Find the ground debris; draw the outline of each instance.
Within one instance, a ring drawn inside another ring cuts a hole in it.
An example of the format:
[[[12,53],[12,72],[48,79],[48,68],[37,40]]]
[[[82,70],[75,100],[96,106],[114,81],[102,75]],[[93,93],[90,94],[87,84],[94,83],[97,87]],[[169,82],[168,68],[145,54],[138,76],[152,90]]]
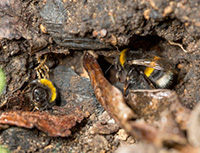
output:
[[[21,37],[21,33],[17,30],[19,25],[23,25],[23,22],[21,21],[19,21],[19,19],[15,13],[17,13],[17,9],[16,11],[17,7],[19,9],[20,8],[21,4],[21,2],[20,1],[16,1],[10,0],[12,1],[2,0],[0,6],[0,10],[5,12],[7,14],[0,18],[0,28],[1,26],[0,31],[0,39],[4,38],[11,39],[15,38],[18,39]],[[19,13],[20,11],[18,10],[18,11]]]
[[[56,43],[62,46],[67,47],[71,49],[96,49],[113,48],[111,45],[104,43],[97,39],[92,39],[80,36],[78,37],[65,31],[64,29],[65,29],[64,25],[69,18],[69,14],[66,12],[69,12],[69,10],[66,10],[63,2],[59,0],[58,1],[50,0],[48,1],[47,1],[43,7],[40,12],[40,14],[43,20],[43,26],[46,30],[46,32],[50,34],[53,38]],[[72,8],[72,5],[69,7]],[[72,29],[71,33],[73,31]]]
[[[199,138],[200,140],[200,134],[198,130],[200,125],[199,122],[199,121],[200,105],[198,104],[195,108],[191,115],[191,116],[188,127],[188,135],[190,143],[197,147],[200,147]]]
[[[175,91],[164,89],[156,89],[152,90],[130,90],[128,96],[127,94],[126,101],[127,103],[138,116],[138,118],[143,118],[149,122],[158,120],[164,118],[166,112],[164,111],[171,111],[167,113],[169,113],[173,112],[173,115],[175,120],[184,131],[187,127],[188,121],[190,117],[191,112],[192,111],[182,105]],[[164,114],[162,113],[165,112]]]
[[[80,123],[83,120],[84,116],[83,112],[82,112],[79,110],[77,110],[70,115],[67,115],[65,114],[66,110],[64,109],[61,110],[64,111],[60,114],[54,114],[47,112],[43,112],[35,111],[37,112],[23,111],[10,111],[1,113],[0,118],[0,122],[1,124],[5,124],[14,125],[27,128],[33,128],[34,126],[46,133],[50,136],[59,137],[57,136],[65,137],[69,136],[71,133],[70,129],[77,124],[75,123],[78,122]],[[60,108],[59,111],[60,113]]]
[[[45,36],[42,36],[37,33],[37,26],[34,22],[35,18],[37,18],[37,11],[33,4],[31,2],[27,2],[23,3],[19,0],[13,0],[7,1],[9,0],[2,0],[0,4],[0,11],[2,11],[0,18],[0,39],[6,38],[11,40],[12,39],[17,39],[24,38],[28,40],[29,46],[27,50],[28,50],[33,53],[42,49],[47,46],[48,42],[47,39],[49,39]]]
[[[93,125],[89,131],[92,134],[103,134],[103,135],[115,133],[119,130],[119,128],[118,124],[116,124],[114,120],[110,117],[106,111],[98,117],[99,119],[99,121],[98,121]]]
[[[178,41],[178,40],[191,38],[191,36],[199,36],[199,14],[196,13],[199,7],[198,3],[181,1],[180,2],[172,1],[169,2],[164,0],[159,1],[155,0],[147,1],[118,1],[114,2],[111,0],[105,2],[100,0],[98,3],[95,1],[89,1],[85,2],[81,1],[76,2],[56,0],[51,0],[42,4],[40,12],[42,19],[43,25],[45,28],[59,45],[66,46],[73,48],[85,48],[91,49],[110,48],[109,44],[122,46],[130,44],[132,38],[136,35],[146,36],[155,32],[159,36],[169,41]],[[189,32],[185,28],[189,28]]]

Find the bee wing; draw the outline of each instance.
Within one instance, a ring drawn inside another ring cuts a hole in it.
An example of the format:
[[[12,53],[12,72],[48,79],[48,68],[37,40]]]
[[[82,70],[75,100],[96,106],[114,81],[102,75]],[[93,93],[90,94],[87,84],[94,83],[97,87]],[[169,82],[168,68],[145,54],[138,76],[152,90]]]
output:
[[[163,70],[161,71],[165,70],[162,65],[163,65],[161,62],[148,59],[137,59],[135,60],[127,61],[129,65],[139,65],[153,68],[157,70]]]

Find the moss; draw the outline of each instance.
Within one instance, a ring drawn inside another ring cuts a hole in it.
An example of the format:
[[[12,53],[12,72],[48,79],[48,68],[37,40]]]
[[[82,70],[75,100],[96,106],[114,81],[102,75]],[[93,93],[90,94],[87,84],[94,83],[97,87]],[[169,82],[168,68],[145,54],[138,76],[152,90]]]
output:
[[[0,95],[1,95],[4,89],[6,83],[6,79],[5,74],[2,68],[0,68]]]
[[[10,153],[9,149],[3,146],[0,146],[0,152],[3,153]]]

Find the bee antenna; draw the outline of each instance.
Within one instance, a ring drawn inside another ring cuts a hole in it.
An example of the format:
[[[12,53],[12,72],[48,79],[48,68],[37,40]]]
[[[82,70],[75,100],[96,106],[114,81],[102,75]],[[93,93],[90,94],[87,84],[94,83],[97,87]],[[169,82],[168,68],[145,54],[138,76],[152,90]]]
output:
[[[117,46],[113,46],[117,49],[117,52],[120,52],[118,47]]]
[[[109,71],[114,64],[111,64],[105,72],[105,74]]]

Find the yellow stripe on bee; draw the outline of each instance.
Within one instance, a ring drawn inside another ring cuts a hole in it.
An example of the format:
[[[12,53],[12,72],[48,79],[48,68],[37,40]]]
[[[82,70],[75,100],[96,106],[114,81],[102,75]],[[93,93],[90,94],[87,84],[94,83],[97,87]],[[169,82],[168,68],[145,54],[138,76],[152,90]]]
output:
[[[146,67],[144,71],[144,74],[148,77],[153,73],[154,69],[155,68],[147,67]]]
[[[160,57],[156,56],[154,56],[154,60],[156,60],[156,61],[160,59]]]
[[[57,93],[56,94],[56,89],[50,80],[46,79],[40,79],[39,82],[44,85],[48,87],[51,91],[51,95],[52,93],[51,97],[50,102],[52,102],[56,99]]]
[[[156,56],[155,55],[153,60],[155,60],[151,62],[150,65],[151,66],[153,67],[146,67],[144,71],[144,74],[148,77],[153,73],[154,69],[155,68],[151,68],[156,66],[156,61],[160,59],[160,57]]]
[[[120,54],[119,61],[122,66],[124,66],[124,64],[126,61],[126,54],[125,54],[128,49],[124,49]]]

